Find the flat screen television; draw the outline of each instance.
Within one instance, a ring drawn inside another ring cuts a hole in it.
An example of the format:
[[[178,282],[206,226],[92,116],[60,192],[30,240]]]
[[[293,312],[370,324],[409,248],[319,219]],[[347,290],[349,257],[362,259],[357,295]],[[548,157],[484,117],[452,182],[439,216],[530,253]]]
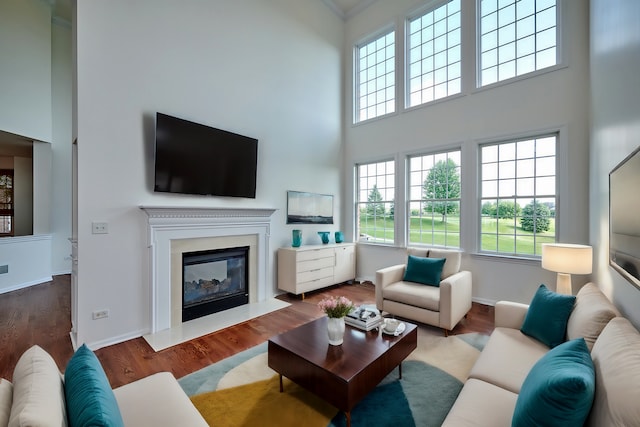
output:
[[[155,151],[155,168],[154,191],[160,192],[252,198],[256,197],[257,156],[258,139],[256,139],[182,119],[158,112],[156,116]]]
[[[609,177],[610,212],[610,236],[609,243],[610,265],[635,286],[640,287],[640,199],[639,195],[640,181],[640,146],[610,172]]]

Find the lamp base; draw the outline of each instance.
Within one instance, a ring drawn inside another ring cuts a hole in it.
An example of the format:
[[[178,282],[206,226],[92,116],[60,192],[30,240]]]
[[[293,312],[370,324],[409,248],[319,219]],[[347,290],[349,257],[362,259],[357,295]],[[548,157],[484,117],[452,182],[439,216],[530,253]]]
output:
[[[556,292],[561,294],[572,295],[572,288],[571,275],[566,273],[557,273]]]

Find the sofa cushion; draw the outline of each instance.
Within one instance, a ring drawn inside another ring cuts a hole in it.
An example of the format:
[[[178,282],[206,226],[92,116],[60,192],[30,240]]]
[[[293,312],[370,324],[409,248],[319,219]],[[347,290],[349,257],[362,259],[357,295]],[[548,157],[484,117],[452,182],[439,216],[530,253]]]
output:
[[[446,259],[442,272],[441,277],[441,281],[459,272],[461,264],[461,257],[462,253],[460,251],[440,249],[429,249],[428,254],[429,258],[442,258]]]
[[[593,405],[586,425],[591,427],[610,426],[638,426],[640,418],[640,359],[640,334],[626,318],[616,317],[607,324],[593,346],[591,353],[595,371],[597,385]]]
[[[443,267],[446,261],[444,258],[426,258],[409,255],[403,280],[433,286],[439,286],[441,278]]]
[[[9,427],[36,426],[66,426],[66,420],[64,391],[62,377],[54,360],[45,350],[35,344],[22,354],[14,369],[13,376],[13,399],[9,423]]]
[[[124,426],[115,397],[105,373],[99,361],[95,355],[86,345],[82,345],[74,354],[68,364],[65,373],[65,392],[69,421],[71,426],[111,427]]]
[[[8,425],[9,421],[13,397],[13,384],[5,379],[0,379],[0,427],[5,427]]]
[[[383,299],[389,300],[418,307],[437,312],[439,311],[440,303],[440,290],[438,287],[428,286],[411,282],[400,281],[389,285],[383,289]]]
[[[557,293],[550,290],[542,283],[533,298],[521,329],[522,332],[537,339],[551,348],[552,348],[564,342],[567,328],[567,323],[575,302],[576,297],[572,295],[566,295]]]
[[[466,427],[489,426],[506,426],[510,425],[518,395],[514,393],[489,383],[475,379],[468,379],[457,398],[442,425],[442,427]]]
[[[527,375],[536,362],[548,352],[549,348],[541,342],[522,333],[516,329],[497,327],[493,332],[470,372],[469,377],[489,382],[514,393],[519,393],[522,385]]]
[[[618,311],[610,301],[598,288],[594,283],[587,283],[577,294],[574,308],[568,320],[566,335],[567,340],[575,339],[580,337],[584,338],[589,349],[591,350],[596,340],[604,328],[611,319],[620,315]]]
[[[168,372],[160,372],[114,389],[114,393],[121,411],[122,417],[126,426],[175,426],[204,427],[208,425],[172,374]]]
[[[589,350],[583,338],[578,338],[561,344],[552,349],[535,364],[526,378],[523,384],[515,406],[512,423],[513,427],[534,427],[547,425],[551,426],[582,427],[589,413],[593,400],[595,388],[595,378],[594,369]]]

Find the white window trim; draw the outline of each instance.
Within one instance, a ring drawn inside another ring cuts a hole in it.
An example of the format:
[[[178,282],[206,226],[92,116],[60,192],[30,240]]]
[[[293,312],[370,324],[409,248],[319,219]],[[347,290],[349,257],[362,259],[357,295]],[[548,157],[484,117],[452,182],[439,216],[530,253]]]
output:
[[[564,11],[565,7],[564,0],[557,0],[556,5],[556,65],[531,72],[482,86],[481,85],[481,45],[480,4],[481,0],[475,0],[475,87],[470,92],[471,94],[532,78],[569,67],[565,52],[565,44],[567,25]]]

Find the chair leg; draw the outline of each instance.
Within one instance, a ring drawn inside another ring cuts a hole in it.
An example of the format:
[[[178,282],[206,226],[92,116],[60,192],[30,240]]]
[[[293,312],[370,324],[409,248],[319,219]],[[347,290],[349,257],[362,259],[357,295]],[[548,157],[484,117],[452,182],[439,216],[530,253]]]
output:
[[[449,335],[449,330],[448,330],[445,328],[443,328],[444,333],[445,337],[448,337]]]

